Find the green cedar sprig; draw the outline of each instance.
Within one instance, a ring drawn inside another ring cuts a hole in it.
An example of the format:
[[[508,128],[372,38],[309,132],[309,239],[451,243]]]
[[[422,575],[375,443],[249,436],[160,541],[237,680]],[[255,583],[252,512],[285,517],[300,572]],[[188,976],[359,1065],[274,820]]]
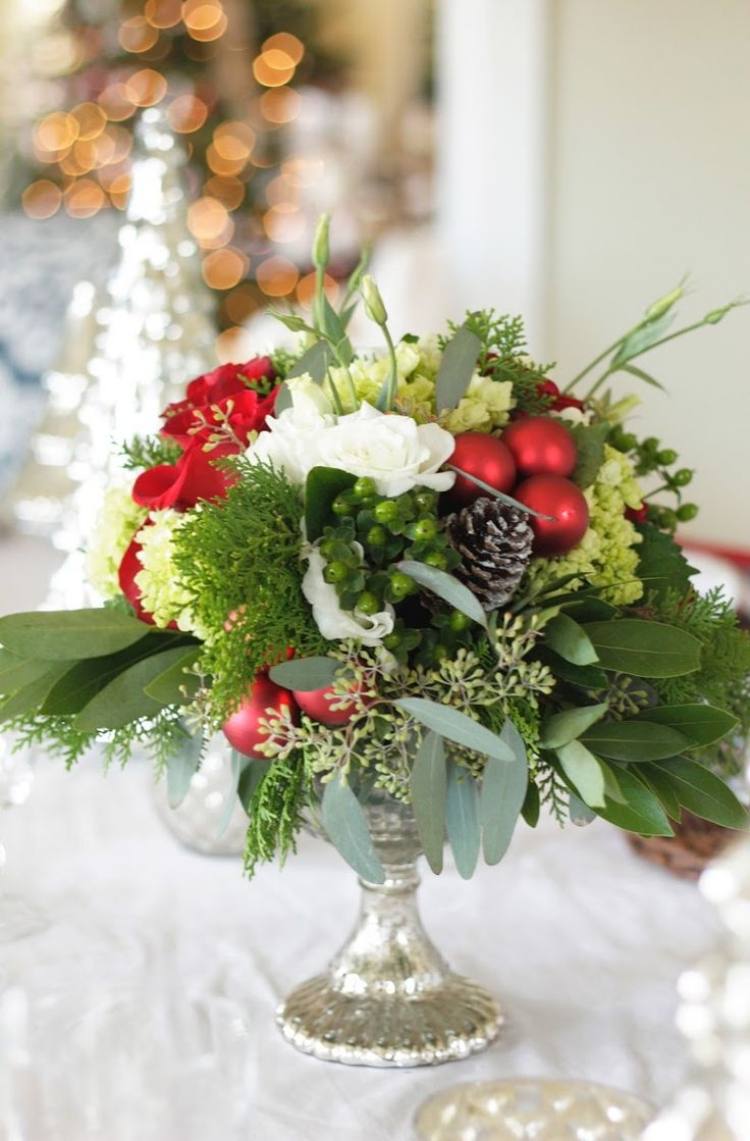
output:
[[[165,437],[158,436],[148,437],[135,436],[132,440],[122,445],[122,454],[125,467],[130,470],[141,470],[164,464],[175,464],[183,451],[177,443]]]

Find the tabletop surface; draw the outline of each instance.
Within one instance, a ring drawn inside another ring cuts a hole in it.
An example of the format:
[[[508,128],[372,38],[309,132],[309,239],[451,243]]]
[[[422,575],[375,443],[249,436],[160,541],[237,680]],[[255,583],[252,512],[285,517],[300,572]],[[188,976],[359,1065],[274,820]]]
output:
[[[718,935],[716,918],[695,888],[636,858],[622,834],[602,824],[561,831],[549,820],[536,831],[521,827],[504,862],[464,884],[450,866],[440,878],[425,872],[421,896],[425,926],[452,965],[493,990],[505,1005],[510,1027],[499,1044],[467,1061],[423,1070],[375,1071],[322,1063],[298,1054],[280,1037],[273,1023],[274,1006],[292,986],[320,969],[346,937],[358,904],[355,877],[327,845],[307,838],[284,870],[265,866],[251,884],[243,878],[239,859],[201,857],[179,846],[155,812],[153,778],[144,761],[104,773],[96,755],[66,774],[61,763],[42,756],[34,761],[31,795],[23,806],[3,809],[0,837],[7,853],[0,904],[0,1049],[0,1105],[22,1141],[405,1141],[416,1106],[427,1096],[455,1082],[516,1075],[577,1077],[607,1082],[664,1104],[684,1072],[687,1054],[674,1025],[677,975],[709,949]],[[40,549],[27,542],[0,548],[1,611],[32,604],[36,583],[18,570],[44,560]],[[3,945],[3,906],[13,916],[14,895],[36,910],[38,929],[23,939]],[[12,597],[6,570],[15,570]]]

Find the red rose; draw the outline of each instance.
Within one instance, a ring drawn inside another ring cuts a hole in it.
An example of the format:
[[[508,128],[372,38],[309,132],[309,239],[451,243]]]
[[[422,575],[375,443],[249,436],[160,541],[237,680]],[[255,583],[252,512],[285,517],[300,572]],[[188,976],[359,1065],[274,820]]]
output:
[[[211,500],[223,497],[234,481],[232,474],[215,467],[216,460],[234,451],[229,445],[217,447],[207,452],[203,450],[203,444],[195,439],[187,448],[175,465],[163,464],[147,470],[140,474],[135,481],[132,493],[133,500],[138,504],[150,509],[173,508],[178,511],[185,511],[195,506],[201,500]]]
[[[254,358],[243,364],[224,364],[188,383],[185,400],[170,404],[163,414],[167,421],[177,414],[192,410],[201,409],[242,392],[251,391],[250,382],[266,379],[273,380],[276,374],[273,363],[268,356]]]
[[[187,408],[169,417],[162,428],[162,434],[173,439],[185,449],[196,441],[206,445],[216,433],[233,437],[236,451],[248,446],[250,432],[262,430],[266,424],[266,417],[272,413],[278,389],[274,389],[267,396],[261,397],[254,390],[243,388],[234,394],[222,397],[200,408]]]
[[[537,393],[541,396],[547,396],[551,398],[551,402],[549,406],[550,410],[557,412],[570,408],[584,409],[584,403],[579,399],[565,394],[561,394],[557,385],[554,381],[546,379],[537,384]]]
[[[140,529],[134,537],[124,554],[119,567],[118,576],[121,591],[133,608],[138,619],[150,625],[154,624],[153,616],[142,608],[140,591],[135,582],[135,577],[143,567],[137,556],[142,548],[138,539]]]

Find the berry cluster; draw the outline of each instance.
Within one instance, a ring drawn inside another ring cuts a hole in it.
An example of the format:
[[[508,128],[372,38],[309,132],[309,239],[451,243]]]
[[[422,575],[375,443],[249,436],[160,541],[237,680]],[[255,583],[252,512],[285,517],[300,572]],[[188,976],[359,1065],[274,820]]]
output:
[[[397,609],[394,630],[384,638],[384,646],[402,661],[416,650],[415,660],[432,664],[453,652],[471,626],[471,620],[461,613],[447,608],[436,599],[434,608],[426,609],[417,597],[420,589],[415,580],[396,566],[401,560],[417,561],[440,570],[451,571],[460,564],[460,557],[452,548],[438,517],[438,496],[432,490],[421,488],[390,498],[379,495],[373,479],[364,477],[357,480],[351,489],[341,492],[332,503],[332,511],[339,522],[325,528],[319,550],[326,561],[323,578],[335,587],[342,607],[366,614],[379,613],[388,602]]]
[[[679,457],[676,451],[670,448],[664,448],[656,437],[649,437],[640,442],[633,433],[626,432],[621,425],[615,425],[609,435],[609,443],[620,451],[633,454],[635,462],[635,471],[638,476],[655,475],[663,481],[649,496],[655,495],[665,491],[674,494],[677,500],[677,507],[670,507],[649,503],[645,515],[648,520],[663,529],[674,531],[680,522],[688,522],[696,517],[698,510],[697,504],[682,501],[682,490],[692,482],[694,472],[686,467],[672,470]]]

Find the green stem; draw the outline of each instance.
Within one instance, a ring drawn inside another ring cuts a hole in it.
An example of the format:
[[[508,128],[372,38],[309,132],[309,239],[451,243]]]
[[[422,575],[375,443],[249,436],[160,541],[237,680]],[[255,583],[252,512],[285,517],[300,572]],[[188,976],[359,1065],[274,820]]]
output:
[[[382,325],[383,332],[388,348],[391,365],[388,387],[388,397],[387,404],[389,411],[393,406],[395,400],[397,385],[397,360],[395,350],[395,346],[387,325]]]
[[[325,284],[325,268],[321,265],[316,267],[315,309],[315,322],[316,328],[319,332],[323,332],[323,303]]]
[[[582,370],[563,388],[562,392],[567,393],[571,391],[577,383],[606,358],[612,354],[621,345],[623,341],[640,327],[639,323],[601,353]]]

